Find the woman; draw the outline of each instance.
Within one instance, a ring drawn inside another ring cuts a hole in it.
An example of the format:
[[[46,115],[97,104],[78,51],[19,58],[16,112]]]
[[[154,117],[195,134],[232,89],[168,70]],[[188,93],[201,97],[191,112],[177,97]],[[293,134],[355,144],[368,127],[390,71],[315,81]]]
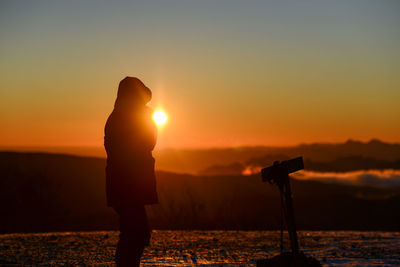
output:
[[[151,91],[139,79],[132,77],[126,77],[119,84],[118,93],[114,108],[107,121],[105,129],[104,145],[107,153],[106,184],[107,204],[115,209],[120,218],[120,233],[115,258],[117,266],[138,266],[145,246],[149,244],[150,234],[144,205],[158,203],[156,188],[156,184],[152,151],[156,143],[156,128],[152,119],[152,110],[145,105],[151,100]]]

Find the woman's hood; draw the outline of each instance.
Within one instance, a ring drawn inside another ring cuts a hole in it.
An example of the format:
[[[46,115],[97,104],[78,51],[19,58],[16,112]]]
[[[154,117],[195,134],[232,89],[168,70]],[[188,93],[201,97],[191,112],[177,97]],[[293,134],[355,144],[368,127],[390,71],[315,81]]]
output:
[[[119,84],[117,98],[115,103],[115,107],[126,107],[128,108],[137,105],[146,105],[150,101],[152,97],[152,93],[150,89],[144,85],[142,81],[135,77],[125,77]]]

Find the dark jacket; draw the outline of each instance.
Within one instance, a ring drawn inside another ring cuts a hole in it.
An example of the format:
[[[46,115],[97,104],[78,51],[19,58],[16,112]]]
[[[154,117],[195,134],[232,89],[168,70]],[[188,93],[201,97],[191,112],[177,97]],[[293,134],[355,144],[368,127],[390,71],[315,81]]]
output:
[[[118,94],[114,109],[107,121],[105,129],[104,145],[107,153],[106,182],[107,204],[112,207],[132,206],[157,203],[156,181],[154,169],[154,159],[152,156],[152,151],[156,143],[156,129],[152,119],[152,110],[145,105],[151,98],[151,92],[138,78],[127,77],[119,84]]]

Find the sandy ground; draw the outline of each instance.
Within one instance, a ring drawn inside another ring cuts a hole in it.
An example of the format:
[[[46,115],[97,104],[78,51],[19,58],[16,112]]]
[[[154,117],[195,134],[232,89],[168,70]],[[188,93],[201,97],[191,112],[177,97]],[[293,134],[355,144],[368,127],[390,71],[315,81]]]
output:
[[[142,259],[142,266],[255,266],[255,260],[276,255],[280,250],[279,231],[153,231],[151,245],[146,249]],[[103,231],[101,232],[75,232],[32,234],[12,234],[0,235],[0,266],[113,266],[113,257],[118,237],[118,232],[112,231]],[[400,265],[400,232],[314,231],[301,231],[299,235],[301,248],[307,255],[315,256],[324,266],[387,266]]]

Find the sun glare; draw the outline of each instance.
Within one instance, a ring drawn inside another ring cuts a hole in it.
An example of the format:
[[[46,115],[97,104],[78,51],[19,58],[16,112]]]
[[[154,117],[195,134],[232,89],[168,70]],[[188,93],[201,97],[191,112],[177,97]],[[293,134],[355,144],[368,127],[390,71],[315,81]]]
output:
[[[158,110],[154,112],[153,117],[154,120],[157,125],[163,125],[165,124],[167,120],[167,116],[165,112],[161,110]]]

